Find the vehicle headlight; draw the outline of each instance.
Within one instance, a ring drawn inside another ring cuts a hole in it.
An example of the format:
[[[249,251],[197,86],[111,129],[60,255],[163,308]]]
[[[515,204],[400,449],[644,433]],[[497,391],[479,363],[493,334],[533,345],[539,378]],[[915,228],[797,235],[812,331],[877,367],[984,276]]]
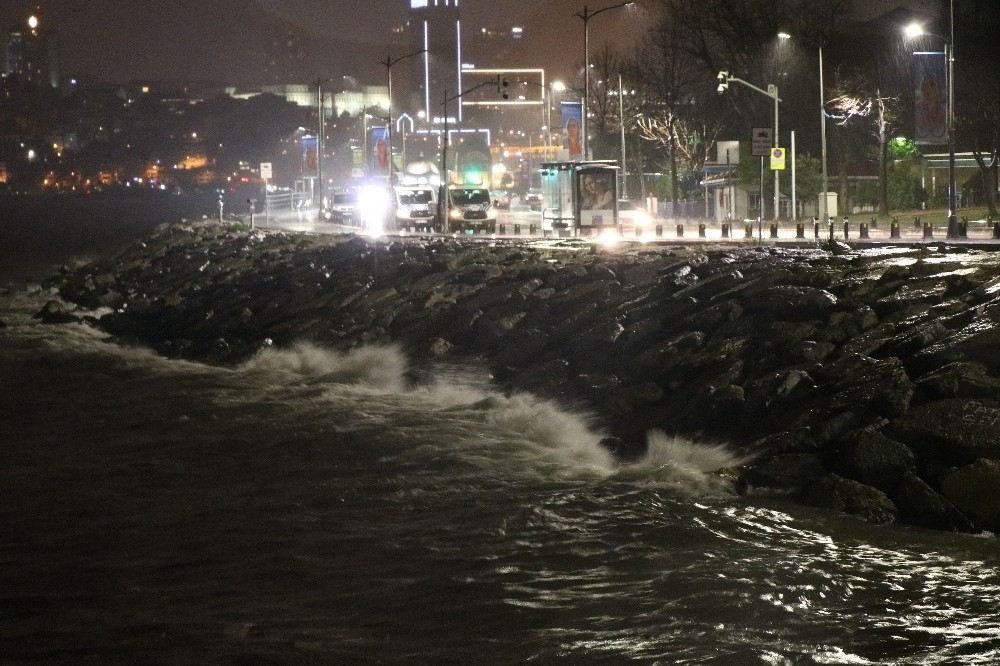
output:
[[[454,220],[460,220],[463,218],[463,214],[462,210],[458,209],[454,209],[450,212],[449,217]]]
[[[643,211],[638,211],[635,217],[636,224],[641,225],[647,225],[652,222],[652,218],[647,212]]]
[[[385,215],[390,209],[390,200],[387,192],[382,188],[374,186],[368,186],[360,189],[358,200],[358,209],[362,220],[369,227],[369,231],[374,234],[382,234]]]

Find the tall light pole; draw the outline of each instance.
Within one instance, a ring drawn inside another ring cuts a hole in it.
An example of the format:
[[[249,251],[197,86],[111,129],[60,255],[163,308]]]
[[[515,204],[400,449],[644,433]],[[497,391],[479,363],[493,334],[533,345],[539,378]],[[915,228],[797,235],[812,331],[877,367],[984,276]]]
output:
[[[944,45],[944,52],[947,64],[948,95],[947,127],[949,155],[949,194],[948,205],[949,209],[947,237],[952,238],[960,236],[957,214],[957,192],[955,166],[954,100],[954,2],[950,1],[950,24],[949,37],[926,32],[920,23],[912,23],[905,27],[904,32],[905,36],[912,39],[924,36],[931,36],[942,40]]]
[[[816,43],[818,51],[818,66],[819,98],[820,104],[819,108],[821,133],[821,157],[822,179],[822,195],[820,204],[821,222],[825,225],[829,219],[828,202],[828,179],[827,156],[826,121],[823,63],[823,51],[822,44]],[[791,39],[791,35],[786,32],[779,32],[778,37],[784,40]]]
[[[317,84],[318,120],[317,145],[317,178],[319,185],[319,203],[318,210],[320,219],[322,220],[325,200],[325,196],[322,170],[323,154],[324,122],[324,102],[322,85],[324,80],[318,79]]]
[[[630,1],[604,7],[591,13],[585,4],[583,11],[574,15],[583,21],[584,29],[584,66],[585,90],[582,114],[583,143],[582,143],[584,160],[590,158],[588,133],[589,129],[589,123],[588,119],[589,113],[590,85],[589,42],[589,21],[602,13],[615,9],[623,8],[636,3]]]
[[[622,199],[628,199],[627,180],[626,153],[626,144],[624,110],[623,100],[624,92],[621,73],[618,76],[619,113],[620,127],[621,151],[622,179]]]
[[[385,60],[379,62],[386,67],[387,75],[388,101],[388,113],[389,119],[387,136],[388,140],[389,176],[389,182],[390,186],[394,184],[393,134],[392,136],[393,123],[392,82],[392,67],[396,64],[407,59],[426,52],[426,49],[421,49],[396,58],[388,54]]]

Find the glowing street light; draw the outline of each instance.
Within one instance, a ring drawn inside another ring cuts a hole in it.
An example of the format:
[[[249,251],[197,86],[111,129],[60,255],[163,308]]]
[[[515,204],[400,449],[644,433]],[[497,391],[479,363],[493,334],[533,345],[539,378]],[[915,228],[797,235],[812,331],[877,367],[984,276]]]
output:
[[[590,85],[589,40],[589,21],[602,13],[612,10],[626,7],[635,4],[634,0],[604,7],[591,13],[585,4],[583,11],[574,15],[583,21],[584,27],[584,60],[585,92],[582,113],[582,140],[582,146],[584,159],[589,159],[588,120],[589,111]]]
[[[28,18],[28,27],[32,30],[36,30],[40,24],[39,19],[33,15]]]

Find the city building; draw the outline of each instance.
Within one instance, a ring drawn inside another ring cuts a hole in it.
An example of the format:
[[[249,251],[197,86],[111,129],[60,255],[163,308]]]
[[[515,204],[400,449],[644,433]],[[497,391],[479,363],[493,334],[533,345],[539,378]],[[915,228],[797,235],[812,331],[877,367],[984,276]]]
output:
[[[56,41],[53,33],[42,26],[40,14],[36,13],[26,18],[22,24],[12,27],[6,36],[4,72],[6,76],[58,89],[60,83],[59,62],[56,47]]]

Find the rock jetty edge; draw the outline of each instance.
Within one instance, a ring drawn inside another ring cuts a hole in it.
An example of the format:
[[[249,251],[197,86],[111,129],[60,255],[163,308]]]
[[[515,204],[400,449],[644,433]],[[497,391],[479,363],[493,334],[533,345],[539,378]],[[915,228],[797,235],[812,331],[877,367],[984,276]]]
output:
[[[397,343],[407,352],[417,374],[440,360],[472,360],[485,364],[503,389],[527,391],[596,413],[610,436],[605,443],[621,458],[640,456],[649,429],[728,445],[754,458],[737,472],[740,492],[779,495],[814,506],[850,513],[871,521],[959,531],[999,530],[1000,522],[1000,253],[944,245],[874,249],[624,244],[608,250],[575,240],[525,242],[419,238],[383,239],[260,232],[208,223],[166,225],[115,255],[63,272],[53,280],[63,300],[48,303],[37,316],[54,324],[84,319],[123,342],[144,344],[165,355],[220,364],[238,363],[264,348],[308,341],[340,351],[371,344]],[[109,313],[95,319],[74,311],[101,307]]]

